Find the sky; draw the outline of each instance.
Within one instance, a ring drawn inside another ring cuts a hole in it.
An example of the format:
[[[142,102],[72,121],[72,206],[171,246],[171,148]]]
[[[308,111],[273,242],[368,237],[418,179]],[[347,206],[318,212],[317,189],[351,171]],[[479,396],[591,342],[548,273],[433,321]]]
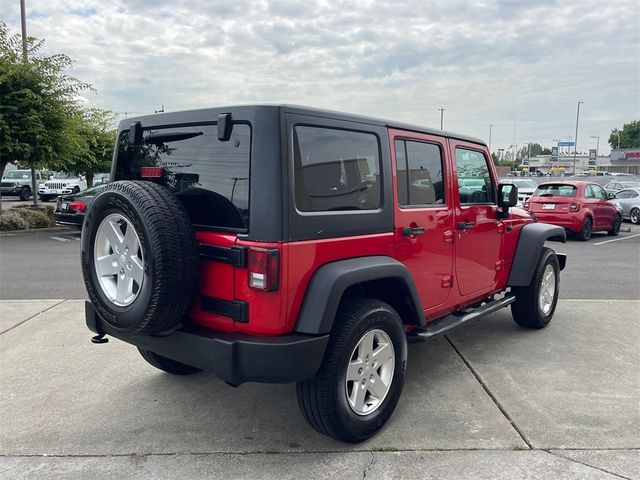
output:
[[[579,120],[578,151],[595,148],[599,136],[600,154],[607,154],[610,131],[640,117],[640,0],[520,1],[497,0],[397,1],[347,0],[322,1],[302,0],[263,1],[111,0],[26,0],[28,35],[46,39],[46,53],[65,53],[75,61],[71,74],[95,87],[96,92],[83,94],[83,102],[90,106],[113,110],[120,116],[153,113],[163,105],[166,111],[254,103],[291,103],[355,113],[440,128],[440,108],[444,108],[444,129],[476,136],[488,142],[491,123],[492,151],[532,141],[550,147],[557,139],[574,140],[577,102],[582,101]],[[20,0],[0,0],[0,17],[15,33],[20,31]]]

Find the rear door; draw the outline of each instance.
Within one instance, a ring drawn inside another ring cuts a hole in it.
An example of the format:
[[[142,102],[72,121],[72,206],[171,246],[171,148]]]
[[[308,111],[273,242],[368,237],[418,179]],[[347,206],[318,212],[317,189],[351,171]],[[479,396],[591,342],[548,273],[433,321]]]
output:
[[[456,176],[456,199],[455,223],[456,233],[455,272],[461,296],[494,289],[496,282],[496,272],[499,267],[499,260],[501,241],[501,234],[498,230],[497,211],[497,182],[492,173],[486,150],[479,145],[451,139],[450,144],[451,157],[454,161]],[[462,185],[473,185],[473,189]]]
[[[395,216],[394,238],[396,258],[407,266],[416,284],[422,305],[426,312],[443,304],[449,295],[452,287],[453,250],[454,238],[452,205],[454,200],[450,196],[451,177],[445,173],[452,170],[447,166],[446,139],[435,136],[394,130],[390,131],[393,172]]]

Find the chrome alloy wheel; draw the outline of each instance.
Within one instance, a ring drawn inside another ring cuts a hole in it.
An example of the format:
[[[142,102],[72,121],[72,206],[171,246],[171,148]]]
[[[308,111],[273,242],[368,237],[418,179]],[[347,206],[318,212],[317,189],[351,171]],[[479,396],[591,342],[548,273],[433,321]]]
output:
[[[352,353],[347,369],[345,385],[345,390],[348,402],[353,412],[359,415],[367,415],[376,411],[383,402],[389,391],[393,378],[395,366],[395,354],[393,344],[388,334],[378,328],[364,334],[357,344]]]
[[[546,316],[551,310],[554,299],[556,287],[556,280],[554,267],[550,264],[545,267],[542,277],[542,280],[539,292],[539,307]]]
[[[110,214],[104,218],[98,227],[94,243],[94,264],[99,284],[103,292],[112,303],[119,306],[128,306],[136,299],[141,289],[144,279],[144,269],[143,254],[139,237],[130,221],[124,216],[120,214]]]

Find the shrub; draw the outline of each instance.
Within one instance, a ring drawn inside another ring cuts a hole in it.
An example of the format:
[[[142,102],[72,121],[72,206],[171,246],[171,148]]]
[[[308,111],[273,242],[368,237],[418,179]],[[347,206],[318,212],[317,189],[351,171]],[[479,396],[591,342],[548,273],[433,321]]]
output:
[[[23,230],[29,228],[29,222],[18,213],[11,210],[0,212],[0,231]]]

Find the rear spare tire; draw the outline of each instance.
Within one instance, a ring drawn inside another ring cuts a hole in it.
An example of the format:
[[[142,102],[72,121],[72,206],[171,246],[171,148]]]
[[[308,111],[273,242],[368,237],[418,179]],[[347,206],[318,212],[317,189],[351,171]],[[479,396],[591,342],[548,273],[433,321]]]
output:
[[[94,199],[86,215],[82,237],[82,250],[81,261],[84,280],[90,299],[103,320],[112,328],[125,335],[158,334],[177,327],[192,302],[197,281],[198,253],[194,230],[186,210],[174,194],[160,185],[142,181],[118,181],[110,184]]]

